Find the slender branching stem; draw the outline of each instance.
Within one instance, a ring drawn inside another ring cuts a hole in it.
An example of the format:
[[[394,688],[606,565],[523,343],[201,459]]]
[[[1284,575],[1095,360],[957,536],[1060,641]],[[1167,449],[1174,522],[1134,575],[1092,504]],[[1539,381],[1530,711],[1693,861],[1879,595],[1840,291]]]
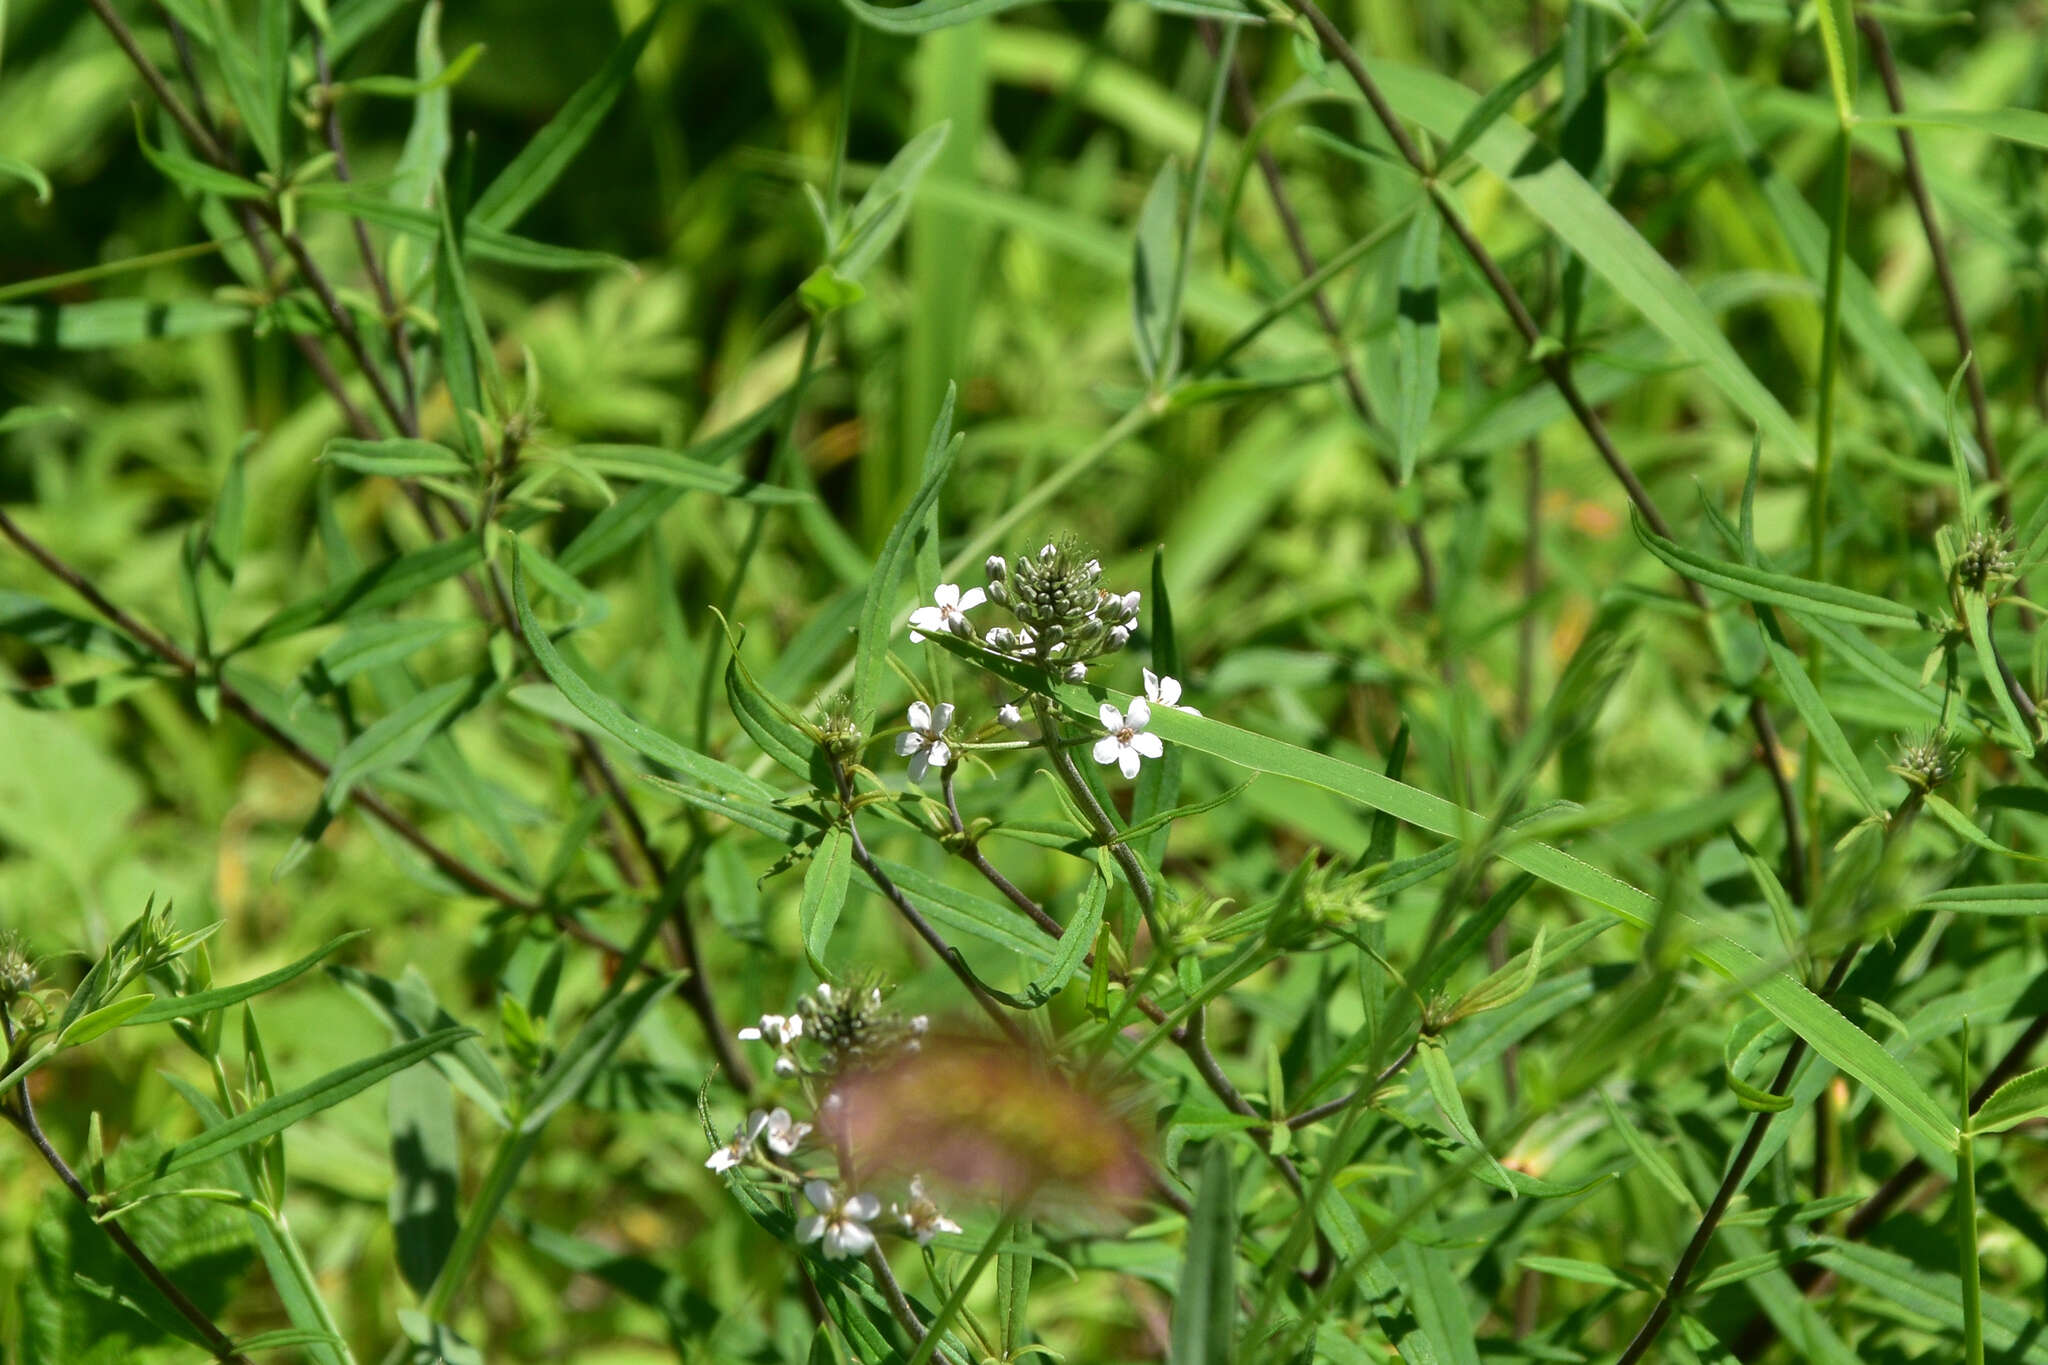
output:
[[[99,1221],[100,1203],[48,1139],[38,1120],[26,1076],[15,1089],[13,1106],[0,1105],[0,1112],[24,1135],[67,1190],[90,1212],[111,1241],[204,1341],[216,1359],[234,1365],[252,1365],[204,1310],[193,1302],[115,1220]],[[5,1009],[0,1007],[0,1033],[10,1048],[16,1037],[12,1019]]]
[[[419,432],[417,374],[406,319],[371,239],[366,222],[360,216],[350,216],[359,256],[383,315],[400,380],[402,403],[402,429],[413,436]],[[333,97],[332,73],[324,40],[316,32],[314,39],[319,98],[325,102],[325,114],[322,124],[326,142],[333,155],[336,180],[347,183],[352,177],[339,117],[339,101]]]
[[[1359,421],[1371,430],[1378,425],[1355,359],[1345,337],[1337,313],[1320,286],[1310,292],[1310,302],[1338,362],[1345,395]],[[1295,259],[1306,280],[1313,280],[1320,267],[1271,150],[1261,143],[1256,158],[1262,180]],[[1417,601],[1424,611],[1434,610],[1438,595],[1435,559],[1418,521],[1409,521],[1402,528],[1417,568]],[[1255,125],[1260,111],[1233,52],[1228,72],[1230,95],[1240,123],[1248,133]],[[1398,465],[1381,450],[1374,454],[1377,469],[1389,488],[1400,484]],[[1221,51],[1213,25],[1203,22],[1201,32],[1212,53]]]
[[[1668,1320],[1679,1305],[1693,1273],[1733,1199],[1742,1186],[1775,1114],[1762,1110],[1752,1115],[1744,1138],[1691,1239],[1681,1255],[1660,1298],[1615,1365],[1633,1365],[1645,1357]],[[1795,1035],[1772,1085],[1772,1091],[1781,1093],[1790,1085],[1807,1051],[1806,1039]],[[1830,1000],[1848,974],[1860,948],[1852,942],[1838,958],[1820,995],[1823,1000]]]

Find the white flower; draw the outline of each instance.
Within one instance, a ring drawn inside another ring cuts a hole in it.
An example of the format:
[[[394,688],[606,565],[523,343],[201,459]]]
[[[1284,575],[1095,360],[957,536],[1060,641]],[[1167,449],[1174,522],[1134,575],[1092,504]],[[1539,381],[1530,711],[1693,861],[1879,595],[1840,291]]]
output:
[[[942,1214],[924,1190],[921,1176],[914,1176],[909,1184],[909,1205],[894,1210],[905,1229],[916,1237],[920,1245],[927,1245],[939,1233],[959,1234],[962,1230],[960,1225]]]
[[[804,1122],[796,1122],[785,1108],[778,1107],[768,1113],[765,1130],[766,1142],[771,1151],[780,1156],[789,1156],[795,1151],[806,1134],[812,1130],[812,1124]]]
[[[769,1123],[769,1115],[756,1109],[737,1127],[728,1143],[714,1151],[704,1164],[712,1171],[722,1173],[742,1164],[748,1159],[753,1146]]]
[[[804,1184],[804,1195],[818,1212],[800,1220],[795,1228],[799,1242],[808,1243],[822,1238],[824,1253],[828,1260],[862,1256],[875,1245],[874,1235],[866,1225],[880,1215],[880,1201],[871,1194],[854,1194],[843,1199],[827,1181],[813,1179]]]
[[[999,723],[1008,728],[1015,729],[1021,727],[1022,719],[1020,708],[1014,703],[1006,703],[997,710],[997,719]]]
[[[765,1041],[780,1049],[788,1047],[803,1035],[803,1018],[799,1015],[789,1015],[763,1014],[758,1026],[751,1026],[740,1029],[737,1034],[738,1039],[745,1041]]]
[[[1146,699],[1155,706],[1163,705],[1198,717],[1201,713],[1194,707],[1180,705],[1179,700],[1182,694],[1182,684],[1173,677],[1156,675],[1148,668],[1143,670],[1144,690]]]
[[[945,631],[957,634],[970,633],[965,613],[987,600],[983,589],[973,587],[963,594],[957,584],[939,584],[933,592],[935,605],[917,608],[909,618],[909,638],[914,642],[922,642],[926,633],[934,634]]]
[[[936,765],[943,769],[951,760],[952,752],[942,733],[950,724],[955,708],[951,703],[941,703],[935,711],[920,700],[910,704],[907,715],[910,729],[896,740],[896,753],[909,758],[909,773],[913,781],[921,782],[929,766]]]
[[[1136,779],[1141,765],[1141,758],[1160,758],[1164,752],[1160,738],[1146,731],[1150,716],[1150,706],[1144,698],[1133,698],[1127,714],[1104,702],[1099,709],[1099,718],[1106,733],[1094,744],[1093,755],[1099,764],[1117,763],[1126,779]]]

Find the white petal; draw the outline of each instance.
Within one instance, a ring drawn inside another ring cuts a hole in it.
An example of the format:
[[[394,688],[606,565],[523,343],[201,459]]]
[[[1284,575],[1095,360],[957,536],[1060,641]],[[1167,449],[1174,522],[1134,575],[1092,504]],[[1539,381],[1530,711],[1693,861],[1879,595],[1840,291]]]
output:
[[[958,1234],[962,1232],[961,1226],[946,1216],[941,1215],[934,1218],[932,1226],[935,1232]]]
[[[1105,735],[1097,740],[1093,748],[1093,757],[1100,765],[1116,762],[1123,747],[1122,743],[1113,735]]]
[[[908,766],[909,776],[913,782],[922,782],[933,758],[933,749],[944,749],[943,743],[928,749],[922,749],[910,756]]]
[[[1156,759],[1163,756],[1163,743],[1158,735],[1148,732],[1141,732],[1133,735],[1132,746],[1143,757]]]
[[[983,589],[978,587],[970,589],[959,597],[957,609],[962,612],[968,611],[984,603],[987,595]]]
[[[826,1181],[815,1179],[806,1182],[803,1188],[805,1196],[818,1211],[823,1212],[831,1210],[834,1204],[834,1193],[831,1185]]]
[[[955,584],[940,584],[934,590],[933,599],[939,609],[959,608],[961,602],[960,588]]]
[[[1124,747],[1119,758],[1119,765],[1123,774],[1126,779],[1135,779],[1138,775],[1141,764],[1141,759],[1138,751],[1132,747]]]
[[[1124,728],[1124,714],[1115,707],[1105,702],[1100,705],[1098,713],[1100,723],[1106,731],[1114,732]]]
[[[936,709],[933,721],[929,728],[934,733],[944,731],[950,724],[955,712],[955,706],[950,703],[941,703]]]
[[[899,735],[895,744],[895,751],[900,756],[907,756],[924,747],[926,743],[925,737],[920,733],[913,731]]]
[[[744,1130],[749,1145],[758,1139],[769,1123],[769,1115],[762,1110],[754,1110],[748,1115]]]
[[[1177,708],[1186,714],[1193,716],[1200,717],[1202,713],[1196,708],[1184,705]]]
[[[801,1244],[817,1240],[823,1233],[825,1228],[825,1220],[822,1215],[813,1214],[805,1217],[796,1224],[797,1239]]]
[[[872,1194],[864,1193],[851,1196],[843,1206],[843,1216],[865,1222],[870,1221],[879,1216],[881,1209],[880,1200]]]
[[[706,1167],[715,1172],[722,1173],[738,1165],[740,1159],[729,1146],[716,1149],[705,1162]]]
[[[1150,698],[1158,699],[1160,695],[1160,685],[1158,676],[1149,668],[1141,668],[1145,695]]]
[[[915,700],[909,706],[907,712],[908,723],[913,731],[927,731],[931,729],[931,710],[923,700]]]
[[[803,1036],[804,1028],[804,1021],[802,1015],[792,1015],[783,1020],[781,1026],[781,1042],[785,1045]]]
[[[923,643],[926,637],[913,627],[908,632],[908,637],[911,642],[916,643]]]
[[[1126,725],[1134,731],[1144,729],[1149,723],[1151,712],[1150,704],[1143,698],[1133,698],[1125,718]]]
[[[946,767],[951,761],[953,754],[949,744],[942,740],[935,740],[929,747],[929,762],[941,768]]]
[[[1176,678],[1164,677],[1158,680],[1156,691],[1148,687],[1148,695],[1155,696],[1159,702],[1169,706],[1177,705],[1182,692],[1182,685]]]
[[[944,614],[939,608],[930,606],[916,608],[910,615],[909,620],[912,627],[923,630],[936,631],[943,629]]]
[[[760,1041],[764,1038],[760,1028],[750,1026],[738,1030],[736,1037],[742,1041]]]
[[[865,1255],[875,1244],[874,1234],[862,1223],[841,1221],[834,1224],[826,1236],[825,1249],[828,1257],[843,1258],[857,1258]]]

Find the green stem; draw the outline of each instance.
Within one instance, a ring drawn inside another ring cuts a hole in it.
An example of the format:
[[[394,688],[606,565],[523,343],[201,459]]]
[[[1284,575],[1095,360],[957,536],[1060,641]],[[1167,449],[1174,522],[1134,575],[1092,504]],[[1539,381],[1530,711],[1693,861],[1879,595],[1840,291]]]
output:
[[[944,1333],[961,1310],[968,1295],[1001,1245],[1007,1238],[1015,1221],[1015,1213],[1006,1210],[989,1238],[961,1278],[929,1326],[906,1365],[925,1365],[937,1349]]]
[[[318,1287],[315,1275],[300,1246],[290,1229],[283,1213],[281,1208],[271,1214],[269,1219],[294,1280],[298,1283],[305,1298],[312,1306],[322,1329],[332,1335],[341,1357],[348,1365],[355,1365],[355,1358],[325,1298]]]
[[[1959,1069],[1959,1088],[1964,1110],[1957,1143],[1957,1180],[1955,1192],[1959,1266],[1962,1289],[1963,1328],[1965,1365],[1985,1365],[1982,1323],[1981,1282],[1978,1252],[1977,1210],[1969,1076],[1969,1034],[1967,1017],[1964,1022]]]
[[[1116,859],[1138,901],[1157,948],[1163,951],[1169,942],[1157,915],[1155,892],[1142,862],[1128,844],[1060,741],[1057,711],[1044,697],[1033,696],[1033,706],[1040,733],[1040,747],[1048,754],[1056,773],[1094,827],[1097,837]]]
[[[421,1309],[433,1321],[444,1322],[458,1295],[523,1166],[537,1146],[541,1130],[523,1132],[516,1124],[501,1140],[490,1167]]]

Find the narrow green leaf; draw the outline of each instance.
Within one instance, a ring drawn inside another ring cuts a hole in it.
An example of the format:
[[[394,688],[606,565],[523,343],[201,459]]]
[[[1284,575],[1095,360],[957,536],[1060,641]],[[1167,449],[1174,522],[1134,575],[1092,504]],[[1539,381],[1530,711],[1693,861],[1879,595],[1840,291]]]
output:
[[[949,384],[928,443],[920,485],[894,524],[875,563],[862,610],[858,638],[853,691],[853,708],[856,719],[864,723],[874,716],[876,688],[886,666],[898,588],[912,551],[912,539],[937,499],[959,453],[961,440],[952,430],[957,386]]]
[[[424,211],[431,202],[434,189],[442,181],[452,144],[449,113],[450,97],[448,90],[434,79],[445,69],[438,33],[442,10],[441,0],[429,0],[422,10],[414,42],[415,71],[423,86],[415,99],[411,123],[387,190],[391,203],[419,211],[431,224],[422,235],[432,237],[438,235],[438,220]]]
[[[668,0],[660,0],[640,23],[624,37],[595,75],[576,91],[564,105],[477,198],[469,217],[487,227],[508,229],[549,190],[590,141],[631,78],[635,65],[668,7]]]
[[[838,977],[826,967],[826,950],[848,894],[852,864],[852,841],[849,833],[843,826],[834,826],[825,836],[806,871],[800,904],[799,919],[805,952],[813,969],[829,981]]]
[[[1822,699],[1796,653],[1787,645],[1776,617],[1769,606],[1758,603],[1756,612],[1762,638],[1776,675],[1822,753],[1867,815],[1885,815],[1886,809],[1854,749]]]
[[[1438,1039],[1426,1036],[1419,1041],[1416,1056],[1430,1094],[1452,1129],[1467,1145],[1484,1158],[1488,1166],[1513,1196],[1515,1188],[1480,1138],[1469,1116],[1446,1050]]]
[[[1400,480],[1404,483],[1413,475],[1424,441],[1439,386],[1441,335],[1439,312],[1441,218],[1434,212],[1415,213],[1405,235],[1399,267],[1395,327],[1396,374],[1399,391],[1392,422]]]
[[[2026,916],[2048,916],[2048,883],[2026,883],[1995,886],[1950,888],[1919,898],[1914,908],[1967,914]]]
[[[580,444],[567,447],[562,451],[602,474],[627,479],[669,484],[687,490],[704,491],[756,505],[795,505],[816,500],[808,493],[754,480],[741,474],[658,447],[616,444]]]
[[[371,440],[342,437],[329,440],[319,459],[362,473],[402,478],[438,476],[464,478],[474,472],[469,462],[448,448],[437,443],[404,437]]]
[[[311,597],[299,600],[279,611],[222,654],[223,658],[309,629],[349,619],[413,600],[429,586],[454,577],[481,562],[483,554],[477,537],[470,535],[384,560]]]
[[[521,1134],[536,1135],[555,1111],[576,1097],[598,1069],[606,1063],[654,1008],[681,980],[680,975],[664,975],[610,999],[594,1010],[576,1034],[536,1082],[519,1126]]]
[[[50,181],[40,170],[28,162],[16,157],[0,155],[0,175],[26,182],[32,187],[39,202],[47,204],[51,201],[53,193]]]
[[[462,232],[462,247],[467,258],[518,268],[549,271],[615,270],[633,273],[633,263],[611,253],[553,245],[471,221]],[[441,227],[438,213],[407,202],[386,198],[346,185],[313,185],[294,192],[307,207],[327,210],[424,240],[438,240]]]
[[[1652,554],[1683,576],[1750,601],[1761,602],[1857,624],[1914,629],[1924,628],[1920,614],[1897,602],[1829,584],[1810,581],[1738,563],[1709,558],[1658,535],[1631,508],[1631,521],[1638,539]]]
[[[221,72],[233,106],[264,164],[274,171],[283,169],[282,131],[277,114],[281,88],[274,99],[266,89],[266,83],[254,57],[236,29],[233,8],[223,0],[204,0],[210,22],[204,31],[209,32]],[[267,5],[276,0],[260,0]]]
[[[1857,83],[1857,68],[1854,23],[1851,0],[1818,0],[1815,7],[1831,90],[1842,127],[1847,128],[1855,121],[1854,101]]]
[[[130,346],[149,341],[240,330],[253,324],[255,314],[248,306],[197,299],[157,302],[140,299],[110,299],[63,305],[45,303],[0,306],[0,345],[39,349],[90,350]]]
[[[356,930],[339,935],[312,953],[286,966],[249,980],[192,994],[156,1000],[135,1016],[133,1022],[140,1024],[166,1022],[176,1019],[196,1019],[208,1013],[238,1004],[282,985],[309,971],[348,943],[364,934],[367,930]]]
[[[1110,888],[1110,876],[1098,865],[1084,884],[1073,915],[1061,933],[1052,961],[1028,985],[1024,998],[1035,1007],[1050,1001],[1063,990],[1094,947],[1102,925]]]
[[[394,1073],[476,1035],[468,1028],[451,1028],[436,1031],[335,1070],[302,1087],[283,1094],[212,1127],[199,1136],[168,1149],[155,1163],[152,1177],[160,1179],[184,1169],[206,1164],[274,1135],[354,1095]]]
[[[693,751],[633,718],[615,702],[603,696],[564,662],[545,630],[534,616],[525,591],[523,573],[513,574],[514,605],[524,641],[544,673],[579,712],[635,752],[719,790],[762,800],[774,799],[773,789],[738,769]]]
[[[1239,1219],[1230,1144],[1220,1140],[1207,1143],[1193,1212],[1189,1216],[1187,1241],[1174,1303],[1167,1355],[1168,1365],[1228,1365],[1236,1359],[1236,1263]]]
[[[1180,233],[1179,168],[1170,156],[1158,169],[1141,208],[1133,241],[1131,275],[1135,348],[1139,365],[1149,384],[1158,389],[1173,373],[1178,352],[1177,339],[1165,334],[1172,309],[1170,300]]]
[[[325,790],[325,800],[337,806],[350,790],[376,773],[410,760],[432,736],[448,725],[482,695],[476,678],[457,678],[420,692],[404,705],[373,723],[342,749],[333,762]]]
[[[881,4],[866,0],[841,0],[848,10],[864,24],[884,32],[901,35],[918,35],[1035,3],[1040,0],[916,0],[903,4]],[[1162,12],[1195,18],[1238,23],[1259,22],[1240,0],[1144,0],[1149,7]]]
[[[2021,1074],[2004,1083],[1989,1096],[1971,1119],[1971,1130],[1978,1134],[1999,1133],[2048,1113],[2048,1066]]]
[[[2021,715],[2000,669],[1989,617],[1989,604],[1983,592],[1977,589],[1964,589],[1962,599],[1970,638],[1980,675],[1998,707],[2014,744],[2022,756],[2032,757],[2035,747],[2032,729]]]
[[[855,283],[902,231],[918,184],[944,147],[950,130],[949,122],[942,121],[918,133],[897,152],[877,176],[850,213],[844,237],[830,264],[837,280]]]
[[[156,998],[152,993],[142,993],[86,1013],[70,1023],[59,1037],[61,1046],[70,1047],[82,1045],[135,1020]]]
[[[1936,110],[1899,114],[1860,116],[1859,123],[1879,126],[1917,128],[1926,127],[1959,129],[1990,134],[2024,146],[2048,150],[2048,113],[2024,108],[2005,108],[1993,110]]]

